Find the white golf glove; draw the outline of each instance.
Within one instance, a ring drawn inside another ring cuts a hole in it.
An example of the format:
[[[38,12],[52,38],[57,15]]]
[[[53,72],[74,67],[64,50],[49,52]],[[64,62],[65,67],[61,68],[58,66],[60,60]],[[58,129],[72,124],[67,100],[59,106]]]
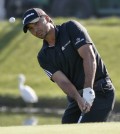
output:
[[[83,97],[87,102],[88,103],[89,103],[91,107],[95,98],[95,93],[93,89],[89,87],[88,88],[84,88],[83,91]]]

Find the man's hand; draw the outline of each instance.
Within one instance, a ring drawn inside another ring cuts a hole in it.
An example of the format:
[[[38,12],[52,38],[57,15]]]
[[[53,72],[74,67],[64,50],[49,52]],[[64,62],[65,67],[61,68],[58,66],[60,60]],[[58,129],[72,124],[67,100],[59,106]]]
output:
[[[93,89],[89,87],[88,88],[84,88],[83,91],[83,97],[86,101],[86,102],[90,104],[91,107],[95,98],[95,93]]]

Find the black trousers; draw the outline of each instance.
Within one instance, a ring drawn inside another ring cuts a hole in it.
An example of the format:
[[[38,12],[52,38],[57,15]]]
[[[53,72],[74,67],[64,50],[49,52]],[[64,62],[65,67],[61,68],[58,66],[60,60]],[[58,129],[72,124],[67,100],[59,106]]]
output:
[[[105,82],[104,84],[103,84],[105,87],[105,90],[102,86],[98,88],[100,89],[102,87],[102,89],[97,91],[97,90],[95,91],[96,97],[92,106],[90,112],[86,113],[83,117],[81,121],[81,123],[96,122],[103,122],[107,121],[107,119],[110,113],[113,109],[115,100],[115,95],[114,91],[115,91],[114,87],[111,82],[110,84],[109,82],[109,84],[113,86],[106,86]],[[70,101],[69,102],[68,107],[67,107],[63,116],[62,121],[63,124],[68,123],[66,124],[73,123],[77,123],[79,118],[81,114],[81,112],[77,104],[74,100]],[[100,86],[99,83],[98,85]]]

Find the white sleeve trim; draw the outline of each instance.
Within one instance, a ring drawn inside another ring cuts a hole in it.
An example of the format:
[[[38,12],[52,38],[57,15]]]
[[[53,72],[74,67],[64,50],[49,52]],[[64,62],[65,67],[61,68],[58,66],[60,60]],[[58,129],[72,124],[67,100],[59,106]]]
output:
[[[50,71],[44,69],[45,72],[48,76],[49,77],[51,78],[52,74]]]

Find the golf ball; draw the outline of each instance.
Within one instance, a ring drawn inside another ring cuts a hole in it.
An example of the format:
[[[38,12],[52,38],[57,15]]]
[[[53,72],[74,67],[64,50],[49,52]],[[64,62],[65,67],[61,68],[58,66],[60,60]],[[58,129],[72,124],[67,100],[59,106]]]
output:
[[[9,21],[10,23],[14,23],[15,22],[15,18],[14,17],[11,17],[10,19],[9,17]]]

